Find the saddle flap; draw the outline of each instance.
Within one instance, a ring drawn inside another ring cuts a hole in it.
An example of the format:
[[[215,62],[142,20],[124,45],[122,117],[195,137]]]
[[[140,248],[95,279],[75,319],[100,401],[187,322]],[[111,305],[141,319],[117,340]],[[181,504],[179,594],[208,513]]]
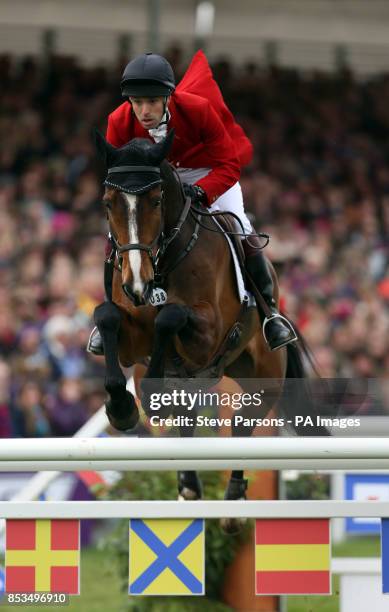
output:
[[[233,234],[237,232],[233,218],[227,214],[222,214],[217,216],[217,220],[224,232],[230,240],[235,251],[239,263],[243,278],[247,277],[246,276],[245,267],[245,257],[241,237]]]

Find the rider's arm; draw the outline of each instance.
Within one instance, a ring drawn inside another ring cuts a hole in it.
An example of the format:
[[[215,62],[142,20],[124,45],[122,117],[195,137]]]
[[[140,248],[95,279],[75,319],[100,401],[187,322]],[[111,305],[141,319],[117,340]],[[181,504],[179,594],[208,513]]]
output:
[[[120,147],[123,144],[117,131],[115,124],[110,115],[108,118],[108,122],[106,136],[106,140],[112,145],[116,147]]]
[[[130,105],[126,102],[120,106],[108,116],[108,122],[106,136],[106,140],[112,145],[116,147],[120,147],[126,144],[130,138],[130,132],[131,114]]]
[[[210,104],[207,104],[206,112],[203,113],[201,131],[201,135],[204,146],[204,152],[208,159],[205,165],[212,168],[211,172],[205,177],[195,183],[200,186],[206,194],[208,206],[211,206],[213,202],[235,184],[240,179],[240,165],[231,139],[219,117]]]

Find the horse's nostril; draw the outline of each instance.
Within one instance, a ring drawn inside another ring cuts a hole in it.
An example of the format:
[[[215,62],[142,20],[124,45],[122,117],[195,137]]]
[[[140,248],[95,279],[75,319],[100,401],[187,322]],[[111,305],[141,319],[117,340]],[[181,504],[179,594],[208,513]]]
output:
[[[145,303],[145,299],[143,293],[140,291],[133,291],[129,284],[124,283],[122,286],[123,290],[126,295],[133,303],[136,306],[144,305]]]
[[[134,297],[134,295],[131,289],[130,285],[129,285],[125,283],[122,286],[123,290],[127,297],[133,301]]]

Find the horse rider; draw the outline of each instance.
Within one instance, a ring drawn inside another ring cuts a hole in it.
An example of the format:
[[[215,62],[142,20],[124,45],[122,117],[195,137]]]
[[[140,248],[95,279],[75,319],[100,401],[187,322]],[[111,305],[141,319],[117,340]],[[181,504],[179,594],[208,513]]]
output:
[[[259,304],[258,309],[265,338],[271,350],[279,349],[295,339],[294,333],[277,310],[273,295],[273,284],[272,277],[261,248],[261,243],[245,213],[241,188],[239,182],[241,166],[249,162],[252,154],[252,145],[225,105],[218,87],[215,82],[204,54],[199,51],[177,89],[172,67],[164,57],[151,53],[142,54],[129,62],[124,71],[121,83],[121,92],[125,101],[109,115],[106,139],[112,146],[120,147],[137,137],[147,138],[159,143],[173,127],[176,135],[168,159],[179,173],[185,193],[195,204],[207,207],[209,211],[230,211],[237,215],[249,240],[243,239],[242,243],[246,258],[246,269],[270,310],[266,316]],[[88,344],[88,351],[97,354],[103,354],[102,340],[96,327],[92,332]],[[196,84],[201,83],[204,96],[197,94]]]

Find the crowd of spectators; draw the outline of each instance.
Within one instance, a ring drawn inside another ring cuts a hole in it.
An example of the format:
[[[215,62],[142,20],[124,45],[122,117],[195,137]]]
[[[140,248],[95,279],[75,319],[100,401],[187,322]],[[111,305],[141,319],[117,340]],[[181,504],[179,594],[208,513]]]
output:
[[[82,69],[74,58],[54,57],[45,63],[32,58],[18,59],[2,56],[0,66],[0,436],[72,435],[104,400],[102,359],[85,353],[94,307],[103,300],[103,267],[106,221],[101,202],[101,176],[91,138],[91,127],[104,128],[108,113],[121,103],[119,84],[124,61],[109,68]],[[350,73],[301,75],[294,71],[248,65],[234,69],[227,61],[219,61],[213,69],[227,103],[254,143],[256,157],[241,177],[245,204],[257,228],[272,235],[267,251],[280,273],[282,304],[310,343],[322,374],[327,377],[383,377],[389,368],[388,339],[388,261],[385,243],[389,227],[389,77],[379,76],[361,84]],[[184,67],[177,50],[172,57],[179,78]]]

